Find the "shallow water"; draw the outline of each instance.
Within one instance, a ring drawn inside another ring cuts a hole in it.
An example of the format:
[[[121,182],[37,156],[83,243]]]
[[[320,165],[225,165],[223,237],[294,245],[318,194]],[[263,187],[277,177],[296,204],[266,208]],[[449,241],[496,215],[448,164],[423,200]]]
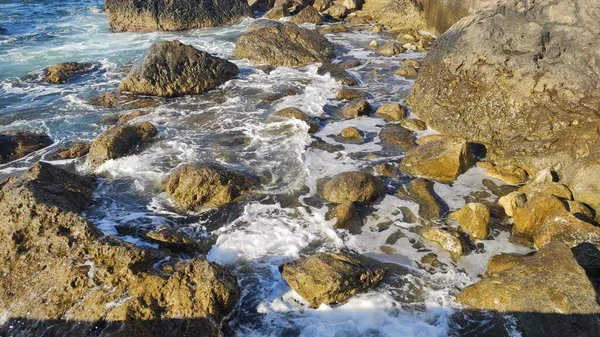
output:
[[[367,170],[375,163],[401,159],[403,153],[383,150],[377,135],[362,145],[338,143],[333,136],[349,125],[376,135],[385,124],[380,118],[365,117],[345,122],[335,119],[335,111],[341,103],[334,98],[341,85],[327,75],[317,75],[317,65],[300,68],[278,68],[269,74],[231,56],[236,39],[253,20],[249,19],[235,26],[170,33],[111,33],[100,0],[45,1],[0,1],[0,26],[7,30],[0,38],[0,131],[29,129],[47,132],[56,141],[54,145],[15,162],[0,166],[0,178],[17,175],[37,160],[46,160],[53,149],[68,141],[91,140],[108,127],[102,119],[122,111],[90,105],[89,99],[97,94],[115,89],[131,64],[155,41],[176,39],[218,56],[232,60],[240,69],[240,76],[208,94],[165,100],[149,114],[135,120],[153,122],[160,131],[158,138],[137,154],[107,162],[93,172],[101,176],[95,195],[96,203],[84,214],[105,232],[146,247],[155,245],[117,231],[117,227],[152,228],[162,225],[184,228],[195,237],[218,237],[207,258],[226,265],[238,275],[243,294],[237,308],[224,325],[224,335],[241,336],[449,336],[458,334],[452,315],[461,309],[452,299],[461,288],[477,280],[490,256],[503,252],[529,252],[526,248],[511,245],[507,232],[494,228],[494,239],[484,241],[485,251],[472,252],[457,262],[433,243],[422,242],[422,247],[416,248],[414,242],[424,241],[409,229],[417,225],[405,222],[399,207],[407,207],[417,215],[419,205],[393,196],[402,180],[384,180],[389,195],[369,209],[362,210],[365,221],[360,234],[334,230],[332,221],[325,220],[327,205],[317,198],[317,181],[344,171]],[[288,287],[277,270],[280,264],[319,251],[350,251],[387,264],[391,274],[380,286],[339,306],[310,309],[299,296]],[[190,214],[176,213],[160,186],[179,164],[193,161],[204,162],[216,161],[259,177],[262,183],[255,197],[222,210]],[[361,82],[360,88],[370,93],[369,100],[374,107],[385,102],[403,102],[412,81],[391,74],[402,59],[425,57],[423,53],[408,52],[394,57],[381,57],[368,50],[372,38],[382,42],[389,36],[356,30],[349,33],[327,35],[337,46],[339,59],[354,57],[364,61],[361,66],[350,71]],[[487,193],[489,201],[497,199],[484,183],[481,169],[473,168],[451,185],[436,184],[435,189],[452,211],[459,208],[476,192]],[[303,122],[270,119],[272,113],[284,107],[297,107],[310,115],[327,117],[316,136],[333,145],[343,145],[344,149],[332,153],[310,146],[312,141]],[[67,85],[51,85],[40,82],[42,70],[52,64],[67,61],[85,61],[99,64],[96,71]],[[418,263],[422,255],[435,252],[446,267],[432,270],[421,269]],[[52,162],[87,174],[91,171],[81,160]],[[262,98],[294,88],[300,93],[267,104]],[[516,335],[513,319],[501,323],[507,335]],[[392,244],[385,241],[398,230],[405,235]],[[359,159],[371,152],[381,156],[370,160]],[[385,254],[380,246],[395,249],[395,254]]]

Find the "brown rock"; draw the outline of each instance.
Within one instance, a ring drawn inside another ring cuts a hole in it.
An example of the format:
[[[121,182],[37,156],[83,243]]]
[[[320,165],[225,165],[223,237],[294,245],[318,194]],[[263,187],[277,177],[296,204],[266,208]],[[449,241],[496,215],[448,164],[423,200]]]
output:
[[[478,203],[468,203],[460,209],[450,214],[450,217],[457,221],[462,231],[466,233],[473,238],[482,240],[487,238],[490,234],[490,211],[484,204]]]
[[[501,165],[495,165],[489,162],[477,162],[476,166],[483,169],[488,176],[498,179],[508,184],[521,184],[527,182],[527,173],[522,169],[516,166],[512,165],[503,166]]]
[[[588,242],[600,246],[600,228],[590,223],[581,220],[571,213],[563,210],[546,217],[539,229],[534,236],[534,241],[538,249],[540,249],[553,241],[559,241],[571,247],[574,247],[582,243]]]
[[[515,191],[499,198],[498,204],[502,206],[505,212],[505,214],[512,217],[515,209],[522,206],[526,201],[526,199],[524,195],[516,191]]]
[[[394,168],[395,167],[390,164],[386,163],[380,163],[382,164],[378,164],[374,165],[374,168],[378,175],[384,177],[393,177],[394,175]]]
[[[519,188],[518,192],[527,195],[527,199],[531,199],[538,195],[546,194],[549,195],[553,195],[560,198],[568,200],[572,200],[572,196],[571,192],[568,187],[562,184],[553,182],[542,182],[538,183],[531,183],[523,186]]]
[[[600,209],[600,150],[596,149],[586,157],[577,160],[565,167],[561,173],[561,181],[567,185],[572,192],[575,200],[585,203],[596,209]]]
[[[346,17],[348,13],[348,8],[342,5],[336,4],[334,4],[328,8],[322,13],[326,16],[328,16],[337,19],[342,19]]]
[[[136,111],[124,113],[120,113],[103,118],[103,122],[107,123],[108,124],[113,124],[121,125],[126,124],[131,121],[139,117],[141,117],[149,114],[151,112],[144,110],[136,110]]]
[[[406,151],[413,148],[417,146],[415,141],[416,137],[412,131],[406,129],[399,125],[395,124],[386,124],[379,134],[379,137],[383,144],[386,146],[392,147]]]
[[[0,133],[0,164],[2,164],[21,158],[31,153],[51,145],[53,142],[50,137],[44,134],[26,131],[8,131]]]
[[[317,74],[322,75],[329,73],[332,78],[344,85],[349,86],[354,86],[358,84],[357,80],[344,69],[337,65],[329,62],[324,62],[317,70]]]
[[[290,22],[297,24],[310,23],[317,25],[322,25],[323,19],[318,10],[311,6],[307,6],[298,13],[290,18]]]
[[[76,76],[91,72],[94,66],[92,63],[86,63],[69,62],[65,63],[59,63],[51,66],[45,69],[45,75],[44,80],[49,83],[55,84],[59,84],[67,82],[71,80]]]
[[[76,142],[67,147],[64,147],[58,150],[58,151],[55,155],[56,158],[61,159],[73,159],[82,157],[88,154],[91,145],[87,142]]]
[[[529,200],[522,206],[514,209],[513,214],[514,225],[513,228],[513,232],[523,234],[527,236],[533,236],[541,227],[547,218],[557,212],[565,210],[565,207],[561,201],[554,196],[541,194]]]
[[[364,99],[356,99],[347,104],[343,107],[341,111],[341,115],[346,119],[352,119],[357,118],[361,116],[369,115],[371,113],[372,109],[369,103]]]
[[[322,12],[329,8],[331,5],[331,0],[315,0],[312,6],[320,12]]]
[[[388,42],[378,48],[377,51],[380,54],[386,56],[391,56],[399,54],[404,52],[405,50],[401,45],[395,42]]]
[[[319,33],[324,34],[342,33],[347,32],[349,31],[347,27],[342,23],[334,23],[318,29]]]
[[[400,121],[406,118],[407,114],[406,108],[400,104],[394,103],[380,105],[376,111],[376,115],[382,118],[387,121]]]
[[[412,118],[407,118],[403,120],[400,122],[401,126],[409,130],[417,132],[418,131],[423,131],[427,129],[427,125],[422,121],[418,119]]]
[[[435,228],[428,228],[423,230],[422,235],[426,240],[434,242],[440,245],[441,248],[449,252],[454,258],[458,258],[464,254],[464,250],[462,242],[459,237],[450,232],[446,230]]]
[[[353,127],[347,127],[343,129],[339,135],[339,137],[349,140],[360,141],[364,140],[363,139],[361,132],[357,129]]]
[[[442,216],[443,212],[442,205],[438,202],[439,198],[435,193],[433,189],[433,182],[421,178],[417,178],[410,181],[408,197],[419,205],[419,209],[418,213],[420,217],[428,222],[437,220]]]
[[[414,67],[410,66],[403,65],[394,71],[394,74],[400,76],[411,79],[415,78],[419,75],[417,71]]]
[[[131,94],[121,93],[117,91],[111,91],[99,95],[90,99],[91,104],[110,108],[133,109],[140,109],[160,106],[160,98],[154,97],[145,97],[133,95]]]
[[[337,95],[337,99],[340,100],[351,100],[361,98],[365,98],[369,95],[365,92],[360,90],[343,88],[338,91]]]
[[[268,12],[264,14],[263,18],[265,19],[278,20],[284,17],[286,17],[290,16],[288,9],[286,4],[275,4]]]
[[[348,201],[350,202],[365,203],[373,202],[381,196],[384,192],[384,187],[380,179],[370,174],[359,172],[345,172],[337,175],[323,185],[323,195],[326,200],[331,202],[340,203]]]
[[[285,118],[292,118],[300,120],[304,122],[309,126],[308,133],[314,133],[318,131],[319,125],[311,118],[299,109],[291,107],[277,111],[274,115],[278,117]]]
[[[334,228],[339,229],[346,229],[353,233],[360,233],[360,229],[362,225],[360,218],[355,205],[351,202],[343,202],[337,205],[332,205],[329,213],[327,218],[330,219],[335,217],[337,219],[335,225],[334,223]]]
[[[100,165],[106,161],[111,159],[115,159],[126,155],[132,152],[141,144],[156,136],[158,132],[154,125],[147,122],[131,125],[114,126],[105,131],[94,140],[90,148],[87,159],[87,163],[95,166]]]

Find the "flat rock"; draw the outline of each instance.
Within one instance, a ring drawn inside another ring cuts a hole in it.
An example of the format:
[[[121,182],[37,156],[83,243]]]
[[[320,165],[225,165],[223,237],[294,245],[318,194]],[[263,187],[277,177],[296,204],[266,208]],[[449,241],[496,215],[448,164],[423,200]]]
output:
[[[87,163],[91,165],[96,166],[103,164],[107,160],[119,158],[129,154],[136,150],[137,147],[157,135],[158,131],[154,125],[147,122],[138,124],[114,126],[100,134],[93,142],[89,150],[87,159]]]
[[[386,124],[379,133],[379,137],[381,141],[384,146],[399,149],[406,151],[416,147],[417,145],[415,141],[417,136],[411,131],[397,124]]]

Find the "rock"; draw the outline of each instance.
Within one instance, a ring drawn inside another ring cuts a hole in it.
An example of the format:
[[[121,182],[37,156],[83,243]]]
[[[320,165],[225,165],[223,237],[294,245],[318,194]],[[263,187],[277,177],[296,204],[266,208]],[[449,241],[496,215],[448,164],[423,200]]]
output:
[[[341,113],[342,117],[346,119],[352,119],[371,114],[372,109],[369,103],[364,99],[356,99],[347,104],[342,108]]]
[[[565,210],[565,207],[561,201],[553,195],[541,194],[529,199],[524,205],[513,210],[513,217],[514,223],[512,231],[530,237],[534,235],[541,227],[547,218],[557,212]]]
[[[246,17],[253,17],[253,12],[246,0],[215,0],[199,2],[192,0],[180,0],[176,1],[162,0],[139,1],[131,0],[105,0],[105,11],[108,17],[110,28],[114,31],[176,31],[218,26],[232,23]]]
[[[52,140],[48,135],[27,131],[8,131],[0,133],[0,164],[2,164],[21,158],[33,152],[37,151],[50,145],[54,142]]]
[[[437,243],[443,249],[449,252],[454,258],[458,258],[464,254],[464,250],[461,239],[449,231],[437,228],[427,228],[423,230],[422,235],[426,240]]]
[[[416,77],[418,76],[418,72],[414,67],[410,66],[402,66],[400,67],[394,71],[394,74],[400,76],[411,79]]]
[[[265,19],[278,20],[284,17],[286,17],[290,16],[290,14],[287,7],[287,4],[277,4],[272,8],[268,11],[268,12],[264,14],[263,18]]]
[[[325,141],[320,138],[313,136],[313,141],[310,145],[310,147],[322,150],[328,152],[333,153],[344,150],[344,146],[340,144],[332,144]]]
[[[332,0],[315,0],[312,6],[320,12],[322,12],[329,8],[331,5]]]
[[[374,165],[374,168],[378,175],[384,177],[393,177],[394,175],[394,168],[395,167],[390,164],[386,163],[380,163],[382,164],[378,164]]]
[[[410,176],[421,177],[438,181],[444,183],[452,183],[459,175],[463,173],[470,167],[472,158],[468,144],[463,138],[444,137],[427,142],[412,149],[407,152],[405,157],[401,163],[401,166]]]
[[[215,57],[205,52],[197,50],[193,46],[183,44],[178,41],[163,41],[152,44],[141,61],[134,66],[119,86],[119,90],[139,95],[145,95],[169,97],[191,94],[200,94],[213,89],[224,83],[237,75],[239,71],[236,65],[226,60]]]
[[[293,88],[285,90],[284,91],[271,94],[263,98],[261,98],[261,102],[264,103],[268,103],[277,101],[283,98],[291,96],[295,96],[301,94],[301,91],[297,89]]]
[[[252,8],[250,9],[261,11],[267,11],[272,8],[273,8],[276,2],[275,0],[248,0],[248,5]]]
[[[349,10],[360,10],[362,7],[363,0],[344,0],[343,2],[343,6],[347,8]]]
[[[333,227],[337,229],[346,229],[350,231],[350,233],[356,234],[360,234],[360,229],[362,225],[360,218],[355,205],[351,202],[343,202],[337,205],[332,205],[329,213],[328,214],[327,219],[336,218],[336,222]]]
[[[137,148],[141,144],[156,136],[158,132],[154,125],[147,122],[134,125],[113,126],[99,135],[93,142],[90,148],[87,159],[87,163],[95,166],[103,164],[105,161],[118,158],[129,154]]]
[[[335,56],[335,52],[333,44],[320,34],[312,30],[301,28],[291,23],[278,23],[278,24],[247,31],[238,38],[233,55],[239,58],[247,58],[253,63],[260,63],[269,64],[277,66],[302,66],[319,62],[323,63],[328,61]]]
[[[591,153],[600,141],[598,99],[600,95],[600,77],[597,70],[600,57],[600,47],[588,43],[600,39],[597,20],[586,13],[600,11],[600,3],[593,0],[543,0],[532,2],[512,1],[485,8],[460,21],[442,35],[426,58],[407,100],[414,114],[425,121],[431,128],[441,133],[465,137],[470,141],[488,145],[488,160],[516,165],[532,173],[545,168],[556,169],[560,175],[562,170],[571,167],[570,163]]]
[[[319,125],[311,118],[299,109],[291,107],[277,111],[274,115],[278,117],[285,118],[292,118],[300,120],[304,122],[309,126],[308,133],[315,133],[319,130]]]
[[[522,206],[526,201],[526,199],[524,195],[516,191],[515,191],[499,198],[498,204],[502,206],[505,212],[505,214],[512,217],[515,209]]]
[[[589,220],[593,220],[594,218],[594,211],[584,204],[579,202],[570,200],[565,200],[566,203],[568,211],[573,214],[579,218],[583,218]]]
[[[87,142],[75,142],[67,146],[60,148],[53,157],[57,159],[73,159],[82,157],[88,154],[91,145]]]
[[[348,9],[345,6],[337,4],[334,4],[328,8],[324,11],[322,13],[326,16],[336,19],[342,19],[346,17],[348,13]]]
[[[397,103],[391,103],[387,104],[383,104],[377,109],[375,114],[380,117],[387,121],[400,121],[406,118],[407,114],[407,111],[405,107]]]
[[[338,203],[346,202],[369,203],[374,201],[384,194],[384,187],[380,179],[370,174],[361,172],[345,172],[337,175],[324,184],[322,193],[324,198],[328,201]]]
[[[431,181],[419,178],[417,178],[410,181],[409,188],[408,198],[419,205],[418,215],[428,223],[432,221],[436,221],[441,217],[444,212],[441,200],[436,194],[433,188],[434,184]],[[416,221],[407,221],[411,223]]]
[[[126,331],[130,336],[169,335],[175,334],[218,336],[220,322],[234,307],[240,294],[236,279],[226,268],[199,258],[183,261],[160,250],[145,250],[115,238],[106,236],[79,213],[92,203],[92,180],[39,161],[19,178],[12,178],[3,184],[0,194],[0,263],[0,287],[5,290],[0,295],[0,300],[6,307],[4,322],[11,325],[10,335],[37,336],[46,334],[60,336],[88,336],[91,330],[100,336],[114,335],[116,331]],[[171,270],[154,268],[160,261],[170,263]],[[31,324],[20,324],[16,322],[36,322]]]
[[[318,10],[311,6],[307,6],[298,13],[290,18],[290,22],[296,24],[311,23],[317,25],[322,25],[323,19]]]
[[[49,83],[56,84],[60,84],[71,81],[74,77],[80,75],[91,72],[94,66],[92,63],[87,63],[68,62],[64,63],[59,63],[51,66],[45,69],[45,75],[44,80]]]
[[[135,119],[149,114],[151,111],[141,110],[137,110],[132,112],[120,113],[103,118],[103,122],[107,124],[118,125],[123,125]]]
[[[374,26],[372,30],[373,33],[380,33],[383,29],[383,25],[379,24],[378,24],[374,25]]]
[[[590,223],[581,220],[566,210],[562,210],[551,215],[545,218],[541,226],[534,236],[534,241],[538,249],[540,249],[553,241],[559,241],[571,247],[574,247],[582,243],[588,242],[600,246],[600,228]]]
[[[600,307],[597,301],[597,295],[583,268],[579,265],[568,247],[560,242],[553,242],[532,256],[524,257],[507,268],[492,274],[488,273],[478,282],[463,289],[456,298],[457,302],[472,308],[477,309],[504,312],[531,312],[551,314],[561,313],[562,315],[585,314],[600,314]]]
[[[363,139],[362,132],[357,129],[353,127],[345,127],[338,136],[345,139],[349,140],[358,141],[362,141]]]
[[[350,15],[352,16],[347,16],[344,20],[345,23],[352,25],[365,25],[369,22],[362,17],[361,17],[354,15]]]
[[[166,194],[173,202],[175,206],[183,210],[197,211],[203,209],[220,207],[233,202],[250,192],[250,188],[254,185],[254,180],[239,172],[217,164],[185,164],[179,166],[170,177],[167,183],[166,190]]]
[[[403,120],[400,122],[401,126],[409,130],[417,132],[420,131],[424,131],[427,129],[427,125],[422,121],[418,119],[414,118],[407,118]]]
[[[490,234],[490,211],[486,205],[479,203],[468,203],[460,209],[450,214],[450,217],[457,221],[462,231],[468,234],[471,238],[483,240],[487,238]]]
[[[406,31],[407,30],[415,30],[425,28],[425,24],[422,11],[416,2],[409,0],[392,0],[387,2],[383,6],[373,13],[373,17],[376,22],[392,28],[394,30]]]
[[[342,303],[357,293],[365,291],[378,284],[385,277],[385,271],[381,269],[370,269],[366,267],[358,260],[347,255],[327,253],[318,253],[312,256],[283,264],[280,268],[282,276],[289,285],[295,291],[314,308],[318,307],[322,304],[335,304]]]
[[[378,135],[382,143],[387,147],[391,147],[405,151],[409,150],[416,147],[417,145],[415,141],[416,137],[414,133],[406,129],[399,125],[395,124],[386,124]]]
[[[483,169],[486,175],[500,180],[508,184],[516,185],[525,183],[527,180],[527,173],[522,169],[516,166],[512,165],[503,166],[501,165],[495,165],[489,162],[477,162],[476,166]]]
[[[354,86],[358,84],[357,80],[344,69],[335,64],[328,62],[324,62],[317,70],[318,75],[324,75],[329,73],[332,78],[344,85],[349,86]]]
[[[409,66],[414,68],[418,68],[420,67],[420,63],[417,61],[413,59],[407,59],[400,62],[401,66]]]
[[[351,59],[353,60],[344,61],[340,63],[336,64],[340,67],[344,69],[349,69],[359,67],[361,64],[362,66],[362,61],[358,59]]]
[[[349,89],[343,88],[345,89],[340,89],[336,95],[338,100],[351,100],[361,98],[365,98],[369,95],[365,92],[360,90],[353,89]]]
[[[552,182],[554,181],[554,177],[552,172],[550,169],[546,168],[538,171],[533,178],[534,179],[528,183],[534,184],[532,183],[541,183]]]
[[[575,200],[585,203],[596,209],[600,208],[600,151],[596,149],[593,153],[584,158],[578,159],[571,163],[562,170],[561,181],[562,182],[569,186]]]
[[[324,34],[342,33],[347,32],[349,31],[347,27],[342,23],[334,23],[318,29],[319,33]]]
[[[388,42],[378,48],[377,51],[380,54],[386,56],[391,56],[399,54],[404,52],[405,51],[403,47],[399,44],[395,42]]]
[[[170,228],[161,228],[147,232],[145,236],[152,241],[157,243],[161,246],[175,252],[184,252],[193,254],[199,252],[202,248],[198,242],[180,231]]]
[[[501,253],[490,258],[488,262],[486,270],[484,276],[492,276],[502,272],[513,267],[517,266],[527,260],[527,256],[523,255],[512,254],[506,253]]]
[[[568,200],[572,200],[572,194],[568,187],[564,185],[559,183],[549,182],[543,182],[539,183],[530,183],[519,188],[518,192],[527,195],[527,199],[531,199],[538,195],[544,194],[553,195],[560,198]]]
[[[597,246],[590,243],[583,243],[571,249],[579,265],[583,267],[587,274],[592,277],[600,277],[600,251]]]
[[[155,107],[159,106],[161,102],[161,99],[156,97],[145,97],[133,95],[131,94],[121,93],[117,91],[111,91],[99,95],[90,99],[90,103],[94,105],[110,108],[133,109],[139,109]]]

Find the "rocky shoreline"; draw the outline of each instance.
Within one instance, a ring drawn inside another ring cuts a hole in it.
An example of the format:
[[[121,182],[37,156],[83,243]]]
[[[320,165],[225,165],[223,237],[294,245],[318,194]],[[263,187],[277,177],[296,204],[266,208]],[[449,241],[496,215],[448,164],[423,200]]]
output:
[[[294,106],[273,113],[272,120],[299,120],[311,135],[328,125],[375,115],[385,124],[377,135],[349,125],[333,136],[339,143],[360,146],[377,137],[392,160],[385,157],[361,171],[340,172],[317,182],[318,195],[306,202],[328,208],[327,216],[338,233],[360,234],[371,207],[390,195],[418,204],[418,212],[400,208],[404,221],[416,225],[390,235],[381,249],[387,256],[396,254],[391,245],[408,232],[424,239],[412,244],[417,250],[434,245],[448,253],[454,263],[481,249],[497,230],[509,233],[513,241],[533,250],[529,255],[501,254],[491,257],[481,279],[457,292],[454,305],[466,311],[513,315],[523,336],[595,336],[600,327],[600,91],[600,5],[593,0],[473,0],[460,4],[450,1],[401,0],[379,1],[256,1],[228,0],[193,2],[107,0],[105,6],[111,29],[115,31],[176,31],[229,24],[254,15],[254,10],[267,10],[262,19],[255,20],[236,41],[233,56],[263,71],[318,64],[317,74],[329,76],[345,87],[336,94],[342,104],[331,115],[314,118]],[[143,248],[107,235],[85,217],[97,185],[94,170],[106,162],[141,152],[167,131],[152,123],[135,121],[167,100],[188,95],[204,95],[240,75],[237,64],[178,41],[155,42],[129,71],[115,91],[102,93],[90,103],[123,110],[107,123],[114,124],[90,143],[75,142],[54,150],[54,159],[86,158],[84,174],[39,161],[18,177],[11,177],[0,185],[0,268],[2,291],[0,295],[0,334],[100,336],[194,335],[219,336],[223,320],[234,313],[244,291],[231,270],[205,258],[216,238],[199,240],[169,227],[134,233],[159,248]],[[312,308],[341,305],[357,294],[382,286],[394,271],[387,263],[372,261],[352,251],[319,252],[280,264],[280,277]],[[161,188],[177,214],[191,214],[209,209],[224,213],[232,206],[260,197],[262,178],[206,157],[174,167]],[[360,66],[360,60],[338,60],[331,36],[352,29],[393,34],[395,39],[382,45],[373,39],[368,50],[384,57],[415,51],[428,52],[423,60],[406,60],[394,70],[395,76],[416,79],[406,102],[373,102],[349,70]],[[495,199],[475,198],[459,209],[451,209],[440,197],[433,184],[451,185],[473,168],[506,185],[496,187]],[[0,164],[6,164],[52,145],[48,135],[20,130],[0,133]],[[71,82],[97,71],[94,63],[65,62],[46,68],[42,80],[53,86]],[[437,255],[431,252],[418,262],[425,272],[444,269]],[[313,136],[312,147],[334,152],[339,150]],[[422,29],[441,34],[436,40]],[[265,100],[279,100],[292,92]],[[446,9],[452,15],[439,17]]]

